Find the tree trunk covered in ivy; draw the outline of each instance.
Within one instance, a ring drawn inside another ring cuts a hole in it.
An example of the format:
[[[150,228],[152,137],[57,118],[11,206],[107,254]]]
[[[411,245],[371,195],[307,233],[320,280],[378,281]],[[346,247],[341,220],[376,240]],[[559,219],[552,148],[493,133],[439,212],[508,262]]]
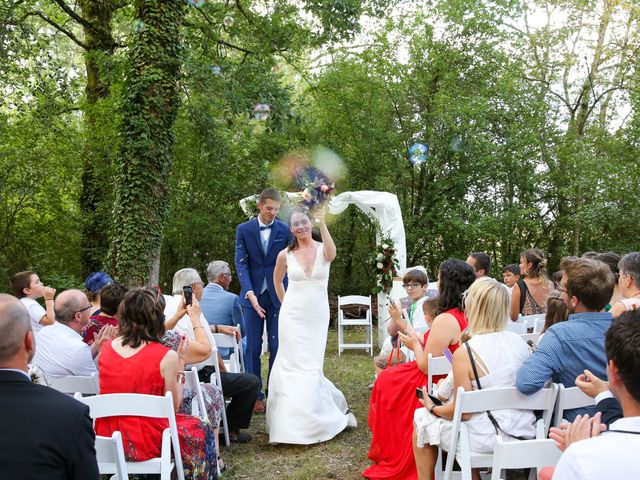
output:
[[[181,54],[179,30],[184,18],[184,3],[179,0],[136,0],[136,6],[138,31],[133,39],[127,65],[120,137],[121,143],[117,177],[110,256],[114,273],[119,280],[130,285],[149,283],[155,255],[161,245],[168,208],[167,186],[174,145],[174,124],[179,106],[178,81],[181,62]]]
[[[83,156],[82,189],[80,197],[80,205],[83,223],[81,245],[82,265],[86,273],[103,268],[108,249],[108,234],[112,194],[110,187],[112,178],[111,136],[107,132],[107,125],[114,123],[110,110],[105,103],[110,98],[111,78],[108,72],[116,44],[113,38],[110,22],[117,7],[115,0],[84,0],[79,3],[82,11],[85,51],[85,66],[87,82],[85,89],[84,123],[85,141]]]

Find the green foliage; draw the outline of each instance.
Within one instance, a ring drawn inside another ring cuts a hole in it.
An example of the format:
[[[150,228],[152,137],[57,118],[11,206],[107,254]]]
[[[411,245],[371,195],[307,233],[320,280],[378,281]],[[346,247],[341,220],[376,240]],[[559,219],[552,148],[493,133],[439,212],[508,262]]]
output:
[[[395,2],[387,0],[339,0],[275,1],[266,7],[254,1],[210,2],[198,9],[174,0],[80,1],[73,11],[108,27],[111,39],[76,22],[54,2],[12,2],[0,6],[0,258],[0,289],[4,289],[10,272],[33,266],[56,286],[77,284],[89,269],[106,263],[110,272],[130,283],[147,282],[160,252],[160,283],[166,287],[176,269],[191,266],[201,270],[213,259],[233,260],[235,227],[246,219],[237,201],[276,183],[274,168],[287,153],[321,144],[343,158],[349,174],[336,185],[338,192],[363,189],[391,191],[399,196],[407,235],[408,266],[424,264],[433,280],[441,260],[485,249],[497,264],[513,263],[522,249],[537,245],[548,253],[553,268],[563,255],[589,250],[636,250],[640,221],[635,194],[640,178],[638,159],[640,136],[638,59],[632,56],[640,43],[638,8],[628,2],[606,2],[615,14],[607,18],[601,2],[549,1],[552,17],[566,14],[566,21],[533,28],[545,20],[546,2],[534,0]],[[366,292],[376,283],[369,261],[375,246],[376,226],[354,207],[329,224],[339,249],[329,288],[334,293]],[[611,36],[596,59],[597,42],[566,50],[581,30],[596,39],[600,29]],[[415,168],[407,161],[407,150],[416,141],[430,146],[427,164]],[[89,52],[34,12],[42,14],[94,48]],[[252,112],[256,104],[269,104],[270,118],[257,121]],[[387,17],[360,22],[362,14]],[[112,247],[109,263],[104,252],[108,243]]]
[[[132,285],[149,283],[151,277],[151,267],[160,248],[168,209],[167,182],[173,156],[174,133],[173,129],[179,106],[178,82],[181,60],[181,48],[179,30],[183,20],[185,7],[181,2],[173,1],[139,0],[136,5],[139,17],[144,21],[147,27],[137,34],[130,51],[126,72],[125,94],[122,103],[121,143],[113,215],[113,231],[110,254],[113,274],[123,282]]]

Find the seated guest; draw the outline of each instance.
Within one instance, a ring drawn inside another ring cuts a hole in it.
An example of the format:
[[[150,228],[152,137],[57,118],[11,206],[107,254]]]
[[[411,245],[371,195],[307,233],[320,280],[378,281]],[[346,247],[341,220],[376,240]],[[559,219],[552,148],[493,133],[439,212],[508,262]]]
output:
[[[209,263],[207,270],[208,285],[203,289],[200,307],[210,327],[212,332],[217,333],[220,326],[228,326],[235,327],[240,324],[242,336],[246,333],[242,311],[242,307],[238,296],[228,291],[232,278],[232,274],[228,263],[223,261],[214,261]],[[229,359],[231,349],[221,348],[220,353],[224,359]]]
[[[38,344],[33,363],[43,369],[49,377],[64,376],[89,376],[97,371],[93,358],[91,348],[82,341],[81,331],[89,322],[89,311],[92,307],[85,294],[81,290],[71,289],[63,292],[56,298],[55,307],[57,323],[41,330],[38,336]],[[102,330],[95,342],[96,353],[100,350],[104,341],[111,338],[114,333],[113,326]]]
[[[118,323],[117,312],[121,302],[128,290],[126,287],[118,283],[111,283],[103,288],[100,293],[100,313],[94,315],[90,317],[90,322],[86,328],[82,331],[83,341],[89,345],[93,345],[96,337],[105,326],[110,326],[117,327]]]
[[[457,349],[461,332],[467,327],[467,320],[461,309],[463,293],[476,280],[476,272],[465,262],[454,258],[441,263],[438,277],[439,297],[438,316],[434,319],[430,329],[421,338],[410,328],[407,334],[399,332],[400,340],[416,355],[416,360],[387,368],[380,373],[374,384],[369,406],[368,423],[372,433],[372,440],[368,456],[375,463],[363,472],[363,476],[370,479],[416,479],[416,467],[412,451],[411,436],[414,410],[421,405],[415,395],[415,390],[428,382],[428,353],[436,357],[443,355],[443,351],[448,348],[452,353]],[[434,383],[442,377],[434,376]]]
[[[23,271],[15,274],[11,277],[10,284],[13,295],[19,299],[27,309],[31,320],[32,329],[35,335],[41,330],[43,326],[53,325],[55,320],[54,303],[55,289],[48,286],[45,287],[35,272],[31,271]],[[45,309],[35,300],[44,297]]]
[[[534,248],[522,252],[520,256],[520,267],[522,279],[518,281],[512,291],[512,296],[510,310],[510,314],[511,320],[516,321],[520,315],[526,316],[545,313],[546,302],[550,293],[554,288],[553,282],[547,279],[546,274],[546,260],[543,252],[540,249]]]
[[[502,272],[503,276],[503,281],[505,285],[509,288],[509,293],[511,293],[514,285],[520,280],[520,269],[519,265],[515,264],[509,264],[504,267]]]
[[[457,388],[462,387],[467,391],[515,386],[516,373],[530,354],[528,346],[518,335],[505,329],[510,299],[502,284],[491,278],[482,278],[472,284],[465,299],[465,313],[470,322],[460,338],[464,346],[453,353],[452,368],[453,375],[446,377],[453,383],[450,402],[437,407],[427,395],[427,386],[422,386],[424,407],[415,411],[413,441],[415,459],[419,480],[432,479],[439,446],[449,451],[452,434],[452,419],[455,409]],[[485,412],[473,414],[464,421],[468,429],[471,451],[483,453],[492,453],[497,435],[501,435],[504,439],[534,438],[535,434],[535,416],[531,410],[497,410],[492,412],[495,425]]]
[[[484,252],[475,252],[470,254],[466,261],[474,270],[477,278],[481,278],[490,275],[491,267],[491,260],[488,254]]]
[[[27,309],[16,299],[10,295],[0,294],[0,413],[0,479],[11,479],[98,480],[99,475],[94,446],[95,436],[88,407],[66,395],[48,387],[32,383],[27,372],[36,347]]]
[[[169,391],[173,394],[174,407],[177,412],[183,398],[183,381],[188,339],[183,339],[177,353],[159,343],[164,331],[164,315],[155,293],[148,289],[136,288],[126,294],[119,310],[119,336],[105,344],[98,361],[100,373],[100,394],[123,393],[133,393],[162,396]],[[186,477],[201,480],[217,478],[217,457],[215,447],[215,435],[211,425],[197,417],[181,414],[176,414],[182,459]],[[163,430],[168,426],[166,420],[138,417],[107,417],[96,420],[95,426],[97,435],[111,436],[114,431],[121,431],[126,458],[132,461],[141,461],[160,456]]]
[[[208,382],[215,370],[212,362],[217,362],[221,375],[222,389],[226,397],[231,397],[231,401],[227,407],[226,412],[230,437],[231,441],[241,443],[250,441],[251,437],[248,433],[239,431],[249,427],[252,414],[259,390],[259,379],[253,374],[227,372],[222,357],[218,354],[218,358],[210,357],[199,365],[199,373],[201,381]],[[192,286],[193,298],[200,301],[203,290],[203,285],[197,270],[190,268],[186,268],[175,272],[173,279],[173,296],[164,311],[167,319],[165,323],[167,331],[173,329],[184,334],[191,339],[196,339],[194,331],[198,330],[188,315],[181,315],[178,309],[183,302],[183,286]],[[236,327],[228,326],[217,326],[218,333],[240,336]],[[211,345],[215,344],[211,330],[207,328],[201,327],[203,332],[208,336]],[[200,313],[200,321],[201,325],[207,325],[206,318]]]
[[[604,350],[604,339],[612,318],[610,313],[601,312],[611,297],[613,291],[614,277],[609,268],[601,262],[584,258],[569,257],[562,260],[561,267],[564,272],[560,289],[563,301],[571,313],[566,321],[551,326],[540,341],[534,354],[525,362],[518,375],[517,388],[523,393],[529,395],[541,389],[549,379],[566,387],[573,386],[576,377],[586,369],[590,370],[600,377],[605,375],[606,356]],[[571,422],[577,414],[594,413],[594,407],[565,411],[565,417]]]
[[[640,369],[640,316],[636,313],[627,312],[615,319],[607,333],[605,345],[607,362],[607,373],[610,389],[622,407],[624,417],[611,423],[605,432],[600,423],[600,414],[596,414],[595,418],[577,417],[570,429],[552,429],[551,435],[564,452],[555,469],[553,480],[589,480],[634,478],[640,471],[640,407],[640,378],[637,373]]]
[[[620,293],[623,298],[619,301],[615,303],[611,309],[611,313],[614,318],[626,311],[634,310],[640,308],[640,252],[632,252],[623,256],[619,263],[619,277],[618,284]]]
[[[194,296],[192,305],[188,306],[183,301],[175,316],[179,318],[188,314],[194,328],[195,339],[189,341],[185,357],[187,366],[198,364],[210,357],[212,348],[201,324],[201,311],[197,300]],[[204,382],[201,387],[208,419],[214,427],[216,435],[216,448],[218,448],[217,436],[224,406],[224,397],[221,389],[216,383]],[[160,341],[163,345],[177,352],[184,335],[174,330],[169,330],[165,328],[165,332]],[[193,400],[196,392],[185,386],[183,392],[183,400],[177,413],[192,414]],[[158,290],[152,288],[156,296],[160,308],[164,311],[166,306],[164,296],[158,294]],[[220,455],[217,462],[221,463]]]
[[[105,272],[93,272],[86,278],[84,283],[85,287],[85,293],[92,304],[92,308],[90,311],[91,316],[100,314],[101,306],[101,290],[106,286],[113,282],[112,278]]]
[[[569,310],[564,302],[562,298],[562,294],[560,290],[553,290],[547,299],[544,327],[541,332],[541,337],[537,340],[539,341],[547,330],[547,329],[556,324],[567,320],[569,315]]]
[[[621,257],[617,254],[613,252],[605,252],[593,258],[596,260],[602,262],[608,265],[614,275],[615,279],[614,290],[612,297],[609,302],[607,306],[605,307],[605,311],[610,311],[613,305],[617,302],[623,298],[621,292],[620,294],[619,281],[620,275],[619,264]]]
[[[563,275],[562,269],[553,273],[551,278],[554,285],[554,289],[556,289],[560,287],[560,283]]]
[[[399,344],[398,335],[398,331],[407,331],[407,323],[411,324],[413,328],[424,330],[428,328],[423,311],[422,306],[426,298],[425,294],[425,290],[429,282],[426,273],[418,269],[414,269],[406,273],[403,278],[403,285],[408,295],[407,299],[411,302],[406,310],[407,319],[402,318],[403,313],[395,302],[389,306],[389,313],[392,320],[387,327],[387,331],[390,335],[384,341],[379,356],[374,358],[374,363],[377,373],[388,366],[406,362],[406,347],[402,348]]]

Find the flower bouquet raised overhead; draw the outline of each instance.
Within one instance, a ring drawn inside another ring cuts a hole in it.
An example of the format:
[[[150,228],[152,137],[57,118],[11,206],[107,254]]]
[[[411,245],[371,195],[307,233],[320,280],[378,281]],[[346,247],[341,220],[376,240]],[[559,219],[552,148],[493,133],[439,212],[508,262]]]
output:
[[[296,185],[301,191],[303,205],[312,210],[323,207],[326,202],[332,195],[335,191],[335,183],[331,180],[316,167],[308,166],[296,168],[294,180]]]
[[[393,286],[393,280],[397,273],[398,261],[396,255],[397,251],[391,239],[387,237],[381,236],[381,241],[375,251],[371,262],[374,268],[374,272],[377,281],[373,291],[374,294],[382,293],[387,294],[390,292]]]

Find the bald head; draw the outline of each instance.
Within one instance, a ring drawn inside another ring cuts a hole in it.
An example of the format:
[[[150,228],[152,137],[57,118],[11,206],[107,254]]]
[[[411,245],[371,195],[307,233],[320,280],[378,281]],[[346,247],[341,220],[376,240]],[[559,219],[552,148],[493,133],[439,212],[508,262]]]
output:
[[[26,307],[17,299],[10,295],[0,293],[0,367],[6,367],[12,364],[13,360],[22,352],[25,347],[25,338],[31,330],[30,318]],[[26,353],[29,361],[32,355],[32,353]]]
[[[55,301],[55,310],[56,320],[61,323],[68,324],[74,320],[75,314],[79,312],[88,305],[88,300],[86,295],[82,291],[75,289],[71,289],[63,292],[58,295]]]

